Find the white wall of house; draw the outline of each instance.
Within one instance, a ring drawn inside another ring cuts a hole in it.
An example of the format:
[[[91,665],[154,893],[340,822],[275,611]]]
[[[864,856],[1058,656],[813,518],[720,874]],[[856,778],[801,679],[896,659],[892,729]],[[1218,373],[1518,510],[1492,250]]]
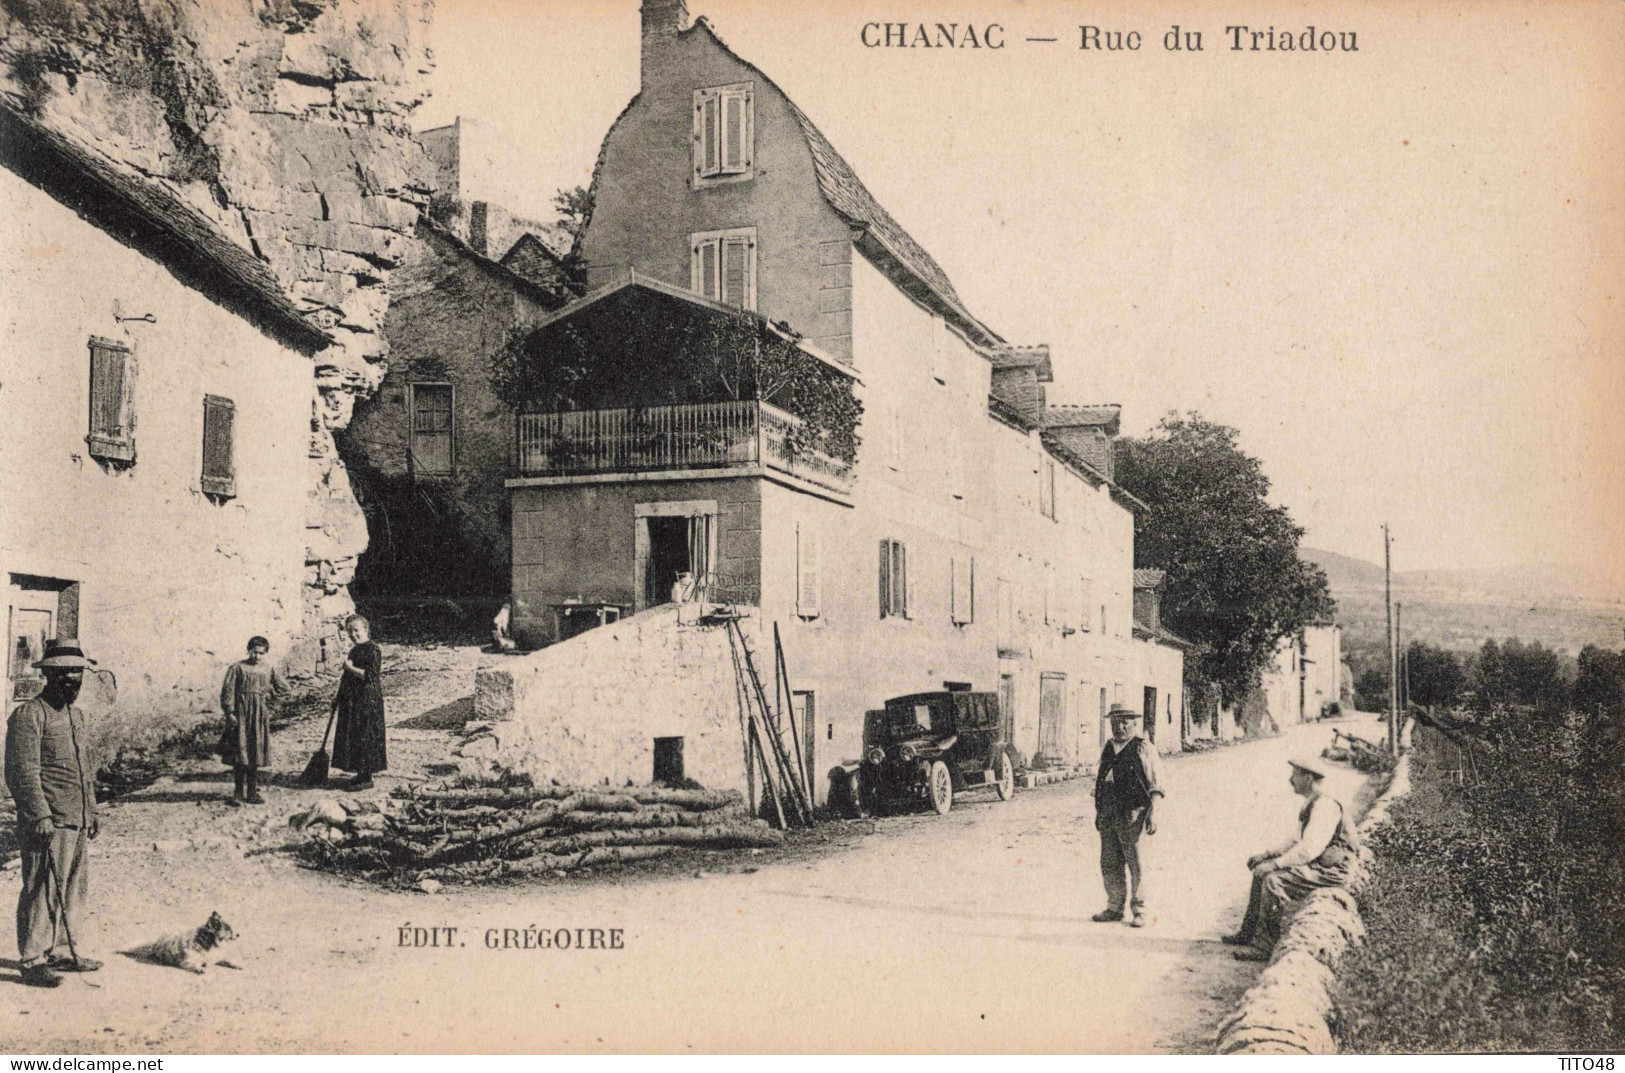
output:
[[[1335,625],[1318,625],[1305,628],[1305,656],[1309,659],[1306,687],[1306,720],[1317,719],[1325,705],[1340,699],[1342,659],[1341,628]]]
[[[117,677],[120,720],[157,723],[217,707],[219,678],[253,633],[270,637],[276,659],[300,627],[305,566],[305,511],[313,382],[310,360],[180,282],[164,268],[106,234],[7,170],[0,173],[0,303],[6,365],[0,409],[0,582],[29,574],[80,583],[78,633],[89,654]],[[123,470],[99,463],[87,450],[91,339],[94,335],[130,346],[137,375],[133,390],[136,462]],[[219,503],[204,495],[200,485],[205,394],[234,401],[236,497]],[[8,583],[8,619],[30,597]],[[155,323],[115,321],[115,302],[126,317],[153,314]]]

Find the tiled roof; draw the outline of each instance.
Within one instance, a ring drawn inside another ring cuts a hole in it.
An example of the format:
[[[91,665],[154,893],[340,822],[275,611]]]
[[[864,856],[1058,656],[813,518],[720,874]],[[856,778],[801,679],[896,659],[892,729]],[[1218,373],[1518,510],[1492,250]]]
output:
[[[872,228],[883,241],[895,251],[911,271],[957,305],[960,301],[948,276],[929,253],[914,240],[876,200],[849,165],[811,120],[794,102],[790,101],[790,109],[800,125],[812,153],[822,193],[832,207],[853,222]]]
[[[1053,371],[1050,358],[1050,350],[1047,343],[1029,346],[1009,346],[997,348],[990,352],[990,360],[993,367],[999,369],[1033,367],[1040,382],[1053,382]]]
[[[1115,404],[1096,405],[1053,405],[1049,407],[1045,427],[1105,426],[1109,435],[1115,435],[1120,418],[1121,407]]]
[[[227,304],[295,349],[315,354],[334,340],[303,317],[285,293],[269,265],[230,239],[208,218],[158,182],[127,171],[103,155],[11,109],[0,106],[0,163],[70,206],[112,236],[171,268],[190,287]]]
[[[1004,345],[1002,339],[966,309],[943,268],[876,200],[842,156],[805,113],[772,79],[729,47],[703,15],[681,34],[693,33],[703,27],[719,47],[782,94],[802,131],[812,155],[821,193],[829,205],[852,224],[863,229],[906,274],[919,281],[936,301],[915,295],[930,304],[940,304],[946,314],[984,346]]]
[[[1158,588],[1167,576],[1164,570],[1147,568],[1136,568],[1133,572],[1133,586],[1137,589]]]

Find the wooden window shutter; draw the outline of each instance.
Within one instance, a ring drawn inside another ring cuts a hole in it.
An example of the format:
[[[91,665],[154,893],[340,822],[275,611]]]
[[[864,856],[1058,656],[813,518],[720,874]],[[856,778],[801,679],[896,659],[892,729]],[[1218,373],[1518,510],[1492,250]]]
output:
[[[958,626],[970,623],[974,616],[974,560],[963,557],[955,557],[952,561],[951,592],[951,621]]]
[[[891,541],[882,539],[879,543],[879,615],[883,620],[891,612]]]
[[[746,236],[721,239],[721,301],[738,308],[747,309],[754,306],[750,276],[751,242]]]
[[[695,93],[695,158],[696,174],[702,178],[718,175],[720,167],[719,96],[715,90],[702,90]]]
[[[801,616],[810,618],[817,617],[820,613],[821,579],[820,547],[817,534],[806,527],[798,527],[798,612]]]
[[[969,607],[968,622],[974,622],[976,611],[976,565],[974,555],[969,560]]]
[[[124,462],[134,462],[133,415],[131,403],[133,371],[130,348],[105,340],[93,339],[90,344],[91,355],[89,428],[86,440],[92,457]]]
[[[232,400],[219,396],[207,395],[204,399],[203,454],[201,481],[202,490],[207,494],[228,497],[235,496],[234,445],[234,428],[235,408]]]
[[[692,245],[691,278],[692,282],[691,289],[701,296],[719,301],[718,278],[718,240],[714,238],[696,239]]]
[[[721,167],[722,172],[735,173],[745,170],[746,158],[747,99],[744,94],[731,93],[723,97],[723,149]]]
[[[895,557],[893,566],[894,604],[894,612],[902,617],[909,617],[908,600],[908,565],[905,545],[899,541],[894,541],[893,545]]]

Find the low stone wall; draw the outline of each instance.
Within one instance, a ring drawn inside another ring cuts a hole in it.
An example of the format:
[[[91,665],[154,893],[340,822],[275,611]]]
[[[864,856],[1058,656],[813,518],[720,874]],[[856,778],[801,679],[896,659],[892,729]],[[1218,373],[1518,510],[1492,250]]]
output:
[[[1285,923],[1271,960],[1254,986],[1245,993],[1236,1011],[1220,1024],[1214,1052],[1222,1054],[1334,1054],[1337,1050],[1327,1022],[1332,1009],[1331,989],[1335,971],[1344,953],[1363,940],[1364,930],[1355,896],[1367,880],[1371,850],[1364,848],[1348,887],[1317,890],[1294,911]],[[1386,819],[1392,802],[1409,792],[1408,757],[1401,756],[1389,786],[1358,826],[1363,842]]]
[[[539,782],[555,781],[575,785],[647,784],[652,778],[655,738],[679,738],[683,774],[711,789],[746,789],[738,691],[727,628],[698,621],[700,605],[665,605],[592,630],[525,656],[510,657],[476,674],[475,711],[488,730],[462,748],[461,758],[497,769],[529,774]],[[759,660],[763,649],[755,619],[740,623]]]

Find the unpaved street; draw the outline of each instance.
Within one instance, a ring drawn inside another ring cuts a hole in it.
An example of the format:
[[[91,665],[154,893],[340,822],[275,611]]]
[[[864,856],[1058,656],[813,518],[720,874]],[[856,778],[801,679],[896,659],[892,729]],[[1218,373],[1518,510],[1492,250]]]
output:
[[[1289,833],[1298,807],[1287,784],[1286,755],[1318,751],[1332,731],[1310,725],[1270,740],[1170,759],[1164,773],[1170,792],[1147,850],[1153,926],[1140,930],[1087,920],[1102,904],[1088,780],[1037,789],[1001,805],[985,795],[966,795],[950,815],[884,818],[873,835],[814,859],[754,865],[748,853],[698,859],[712,873],[561,879],[488,889],[446,888],[437,894],[386,892],[297,868],[287,857],[207,835],[223,823],[275,825],[287,814],[288,791],[252,819],[189,791],[115,808],[95,852],[89,949],[107,965],[52,992],[24,989],[7,961],[0,1038],[20,1051],[821,1050],[1199,1050],[1259,967],[1235,963],[1216,939],[1237,922],[1246,891],[1245,855]],[[223,953],[243,969],[214,968],[204,977],[134,962],[113,951],[196,925],[218,908],[242,936]],[[486,929],[623,928],[621,950],[487,949]],[[157,809],[190,810],[200,837],[183,850],[119,833]],[[398,945],[401,926],[456,927],[458,946],[422,950]],[[1351,800],[1360,777],[1338,768],[1333,789]],[[0,878],[0,898],[15,899],[17,872]]]

